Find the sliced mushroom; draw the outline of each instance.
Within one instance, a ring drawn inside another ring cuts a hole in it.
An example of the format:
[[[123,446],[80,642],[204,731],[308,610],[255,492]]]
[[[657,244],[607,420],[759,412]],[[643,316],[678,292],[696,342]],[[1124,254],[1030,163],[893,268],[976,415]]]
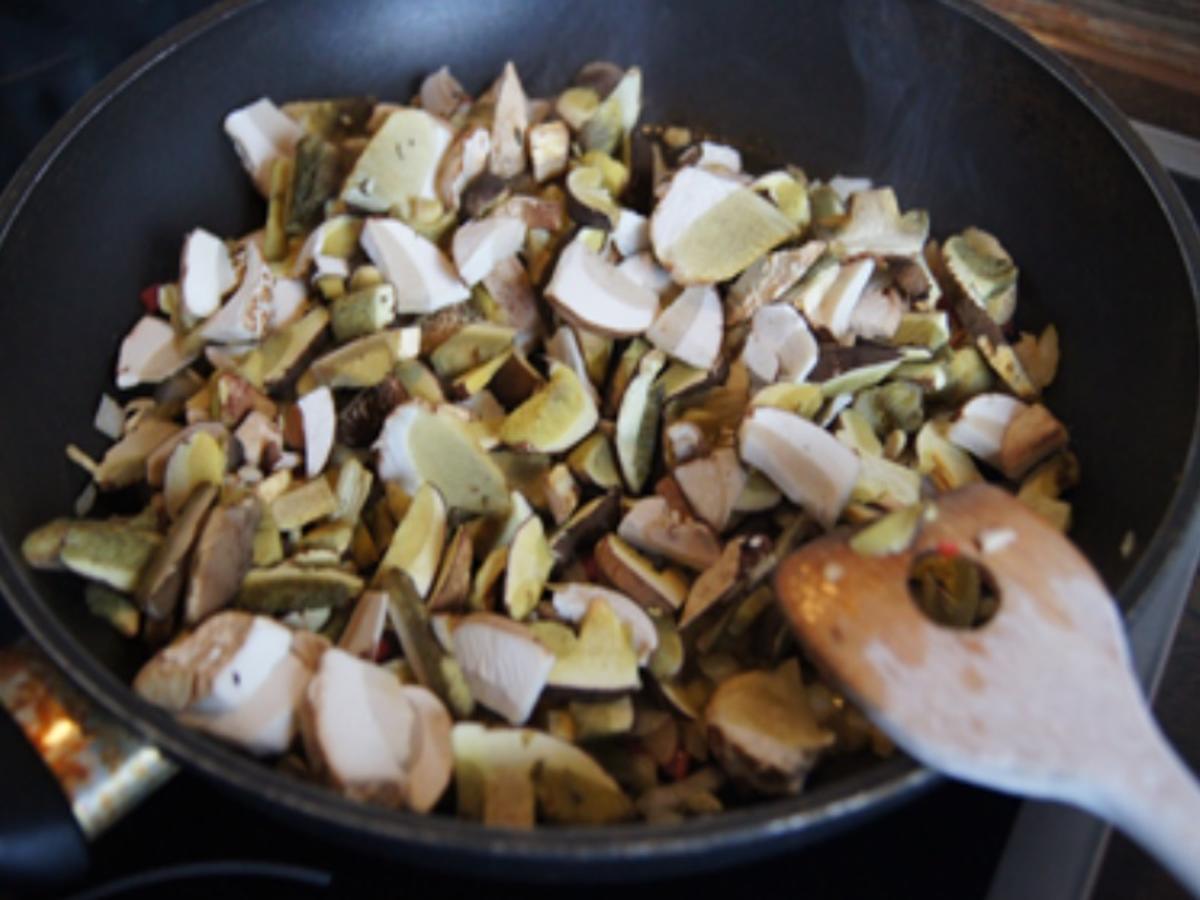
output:
[[[169,454],[189,430],[154,416],[144,416],[121,440],[109,447],[101,461],[92,474],[96,484],[102,490],[111,490],[129,486],[145,478],[154,486],[161,484]],[[217,423],[211,423],[207,430],[225,435],[226,429]],[[154,461],[162,459],[156,472]]]
[[[565,451],[587,436],[596,426],[598,415],[595,403],[574,371],[561,363],[551,362],[549,382],[506,417],[499,437],[505,444],[527,451],[554,453]]]
[[[535,797],[543,817],[549,821],[567,824],[598,825],[626,820],[633,814],[633,805],[610,775],[583,751],[570,743],[533,729],[489,728],[477,723],[456,723],[452,732],[455,766],[455,778],[460,814],[478,820],[513,823],[512,798],[521,796],[517,787],[510,787],[501,792],[493,786],[505,782],[525,785],[524,801],[517,801],[516,824],[533,825],[533,809],[520,810],[522,803],[531,806]]]
[[[847,254],[873,253],[882,256],[897,256],[912,257],[920,254],[928,237],[929,217],[924,210],[914,210],[902,215],[893,189],[886,188],[858,190],[849,197],[847,222],[835,235]]]
[[[868,340],[890,341],[898,330],[904,310],[903,304],[898,294],[886,278],[876,271],[853,310],[848,327],[849,334]]]
[[[653,620],[639,604],[617,591],[587,583],[569,583],[554,586],[552,601],[556,613],[568,621],[577,624],[583,620],[594,601],[602,600],[629,631],[632,644],[640,665],[645,665],[659,644],[658,632]]]
[[[155,316],[146,315],[141,318],[120,345],[115,381],[118,387],[125,389],[142,384],[156,384],[164,381],[187,367],[198,356],[197,351],[188,348],[169,323]]]
[[[447,510],[441,494],[431,483],[425,483],[417,490],[407,511],[395,531],[387,551],[378,567],[379,578],[389,570],[400,570],[408,575],[419,597],[423,597],[428,593],[437,572],[445,541],[447,522]]]
[[[659,314],[645,333],[647,339],[670,356],[698,369],[707,370],[714,366],[719,356],[724,329],[721,301],[715,288],[709,285],[686,288],[665,310]]]
[[[271,322],[273,314],[273,301],[276,278],[255,243],[250,243],[245,246],[243,272],[241,280],[233,294],[201,327],[199,333],[205,340],[217,343],[236,344],[254,341],[262,337]]]
[[[632,280],[579,241],[572,241],[561,253],[550,282],[544,292],[566,318],[588,329],[608,336],[619,337],[640,334],[651,325],[658,311],[658,299],[655,293]]]
[[[419,754],[421,743],[421,720],[402,683],[388,671],[335,648],[322,655],[319,668],[309,684],[301,711],[301,731],[310,763],[337,789],[352,798],[399,808],[405,805],[409,794],[410,772]]]
[[[528,517],[515,533],[510,544],[506,568],[503,600],[505,609],[514,620],[524,620],[539,603],[547,580],[553,567],[554,560],[545,536],[541,519],[534,515]]]
[[[329,314],[323,306],[316,306],[294,322],[270,335],[261,345],[244,359],[240,368],[243,375],[252,383],[270,388],[276,387],[293,376],[302,360],[322,335],[329,320]]]
[[[875,264],[873,258],[865,257],[842,265],[828,287],[815,299],[804,306],[805,314],[813,326],[827,329],[839,341],[849,338],[852,334],[851,327],[855,310],[862,298],[873,273]]]
[[[332,393],[328,387],[322,386],[300,398],[297,403],[303,426],[306,473],[307,477],[314,478],[323,471],[332,450],[337,423],[337,413]]]
[[[22,551],[29,565],[54,571],[65,569],[124,593],[131,592],[136,588],[162,543],[159,535],[127,521],[114,519],[100,521],[82,519],[78,520],[56,520],[30,534],[23,543]]]
[[[188,581],[183,603],[185,625],[193,625],[230,603],[238,593],[241,584],[253,561],[254,538],[262,515],[262,506],[256,497],[250,496],[231,506],[218,506],[209,513],[191,556]]]
[[[640,69],[635,66],[626,70],[617,83],[581,126],[579,130],[579,141],[585,149],[611,153],[615,151],[624,136],[633,130],[641,111],[642,78]]]
[[[650,496],[636,501],[622,519],[618,531],[619,536],[642,551],[662,556],[675,563],[699,571],[704,570],[716,562],[722,551],[714,534],[707,525],[679,514],[670,509],[667,500],[660,496]]]
[[[429,354],[429,360],[437,374],[443,378],[455,378],[481,365],[502,355],[512,347],[515,332],[513,328],[488,322],[472,322],[463,326]]]
[[[686,285],[722,281],[736,276],[761,256],[793,235],[794,226],[775,206],[736,180],[701,168],[685,167],[675,174],[665,195],[656,208],[650,222],[650,235],[655,254],[677,282]]]
[[[454,262],[464,283],[471,286],[485,279],[495,268],[499,262],[513,256],[524,245],[526,226],[518,219],[506,217],[492,217],[479,221],[471,221],[464,224],[455,231],[452,242]]]
[[[617,271],[634,283],[651,291],[660,297],[676,286],[670,273],[656,262],[653,253],[647,250],[630,255],[617,265]]]
[[[395,292],[390,284],[384,283],[370,286],[336,298],[330,305],[331,325],[335,341],[342,343],[378,332],[392,322],[396,316]]]
[[[671,613],[682,607],[687,595],[688,586],[686,578],[677,570],[671,569],[657,570],[653,564],[618,536],[609,534],[596,544],[595,553],[596,562],[606,579],[619,590],[645,607]]]
[[[149,616],[157,620],[167,620],[174,614],[189,566],[192,549],[218,493],[216,485],[206,484],[197,488],[189,498],[150,561],[137,586],[135,596],[138,606]]]
[[[275,668],[289,653],[293,638],[289,629],[271,619],[237,611],[226,611],[209,619],[202,625],[160,651],[145,664],[134,679],[133,689],[152,703],[173,712],[189,710],[205,714],[218,714],[232,711],[252,697],[267,680]]]
[[[327,353],[314,360],[307,373],[315,384],[336,388],[365,388],[374,386],[392,374],[398,361],[417,357],[420,347],[420,330],[418,326],[389,329],[362,337]]]
[[[1062,423],[1050,413],[1046,407],[1039,403],[1024,407],[1012,418],[1004,432],[998,456],[999,467],[1007,478],[1018,480],[1034,466],[1051,454],[1065,448],[1068,442],[1068,433]]]
[[[561,525],[569,519],[578,506],[580,498],[580,489],[567,465],[563,463],[557,463],[545,475],[545,496],[550,513],[556,525]]]
[[[1000,467],[1000,458],[1006,431],[1027,406],[1019,400],[1006,394],[989,393],[976,396],[963,405],[945,435],[952,443],[966,450],[976,457],[996,467]]]
[[[396,310],[401,313],[429,313],[467,299],[471,294],[458,278],[453,266],[436,246],[402,222],[393,219],[371,218],[364,225],[361,237],[362,248],[396,291]]]
[[[621,478],[609,440],[603,433],[596,431],[580,443],[569,455],[567,461],[571,471],[586,482],[604,490],[609,490],[621,487]]]
[[[767,476],[791,501],[807,511],[827,528],[833,525],[848,501],[860,470],[859,456],[823,429],[797,415],[768,407],[757,407],[747,416],[739,432],[740,458]]]
[[[490,132],[482,125],[463,127],[444,153],[436,178],[437,194],[443,206],[449,210],[456,210],[460,207],[465,189],[486,170],[491,146]]]
[[[237,593],[236,603],[242,607],[259,612],[274,614],[324,608],[342,608],[361,593],[364,586],[363,580],[333,565],[337,559],[323,553],[320,564],[308,564],[301,558],[264,569],[251,569],[245,576]]]
[[[558,120],[538,124],[529,129],[528,136],[529,153],[533,176],[536,182],[541,183],[561,175],[566,170],[570,147],[570,131],[566,123]]]
[[[352,447],[368,446],[379,434],[381,428],[388,415],[401,403],[408,399],[408,394],[396,376],[388,376],[376,385],[365,389],[344,405],[338,415],[336,439],[340,442]]]
[[[803,278],[813,265],[826,252],[826,243],[814,240],[806,243],[798,248],[775,251],[761,258],[742,273],[730,288],[725,300],[726,317],[729,324],[734,325],[751,319],[759,308],[780,298]]]
[[[433,612],[465,610],[470,595],[472,567],[474,555],[474,543],[471,530],[465,526],[460,526],[455,532],[445,550],[438,574],[428,596],[428,608]]]
[[[505,66],[493,89],[495,97],[495,109],[491,133],[489,168],[492,173],[501,178],[511,178],[523,172],[526,166],[525,137],[528,124],[527,98],[515,66],[510,60]]]
[[[421,686],[406,686],[402,689],[417,715],[420,738],[415,757],[409,772],[408,807],[417,812],[426,814],[435,806],[449,784],[453,771],[454,758],[451,739],[452,721],[447,709],[435,694]]]
[[[726,604],[751,590],[750,578],[752,570],[767,555],[771,545],[765,535],[744,535],[735,538],[727,543],[720,555],[691,585],[679,624],[681,629],[688,627],[708,612]]]
[[[475,699],[513,724],[519,724],[527,720],[545,685],[548,676],[555,663],[555,655],[535,639],[529,629],[506,617],[488,613],[472,613],[461,620],[453,632],[454,654],[462,669]]]
[[[599,394],[591,380],[587,364],[579,344],[575,329],[568,325],[561,325],[545,342],[545,350],[548,357],[570,368],[575,374],[581,385],[588,391],[594,403],[598,402]]]
[[[404,210],[413,199],[436,199],[435,180],[443,156],[453,136],[453,130],[442,120],[426,111],[412,108],[400,108],[390,113],[359,155],[342,189],[341,199],[352,207],[374,213],[384,213],[397,206]]]
[[[797,661],[793,658],[772,672],[758,670],[742,673],[724,681],[713,694],[704,712],[711,749],[731,776],[759,791],[774,794],[789,794],[798,792],[821,751],[833,743],[834,735],[819,727],[807,702]]]
[[[648,477],[654,461],[661,408],[661,392],[656,386],[656,380],[666,362],[662,351],[654,350],[642,357],[638,364],[638,371],[624,392],[617,415],[615,440],[618,461],[626,484],[633,493],[640,493]]]
[[[292,483],[290,478],[285,482],[283,491],[269,502],[271,515],[279,529],[285,531],[296,529],[330,516],[338,509],[338,500],[330,489],[328,482],[324,477],[317,477],[293,487],[286,487]],[[266,484],[265,480],[259,487],[260,498]]]
[[[304,134],[303,128],[266,98],[262,98],[230,113],[224,119],[224,130],[231,140],[243,166],[254,182],[260,193],[265,196],[269,193],[270,174],[274,163],[278,158],[292,155],[297,144]]]
[[[604,692],[634,690],[640,687],[639,659],[621,620],[603,597],[593,597],[581,621],[578,636],[565,627],[554,649],[556,660],[547,681],[550,686],[567,689]],[[534,629],[553,623],[541,622]]]
[[[673,475],[694,513],[720,534],[728,525],[738,502],[744,491],[747,479],[747,473],[740,463],[736,453],[732,448],[719,448],[708,456],[692,460],[676,467]]]
[[[481,283],[505,322],[517,330],[520,340],[519,346],[525,349],[541,330],[541,317],[528,273],[519,258],[513,256],[498,262]]]
[[[989,316],[998,326],[1005,326],[1015,311],[1018,271],[1011,257],[996,238],[988,232],[975,228],[970,228],[946,240],[941,249],[941,260],[956,289]]]
[[[337,644],[340,649],[362,659],[373,660],[386,624],[388,599],[385,591],[366,591],[358,600]]]
[[[917,434],[915,444],[917,459],[917,472],[929,476],[938,491],[948,491],[982,480],[982,476],[968,454],[947,439],[943,422],[931,421],[925,423]]]
[[[634,210],[622,208],[612,229],[611,240],[618,253],[623,257],[630,257],[650,250],[649,225],[647,218]]]
[[[551,549],[557,561],[561,565],[575,556],[578,548],[599,539],[616,527],[620,512],[619,496],[613,492],[593,499],[584,504],[551,537]]]
[[[242,702],[230,710],[215,713],[186,709],[180,713],[180,722],[234,743],[255,754],[270,755],[284,753],[292,743],[298,727],[298,710],[311,679],[328,644],[326,640],[318,635],[297,632],[292,634],[290,650],[274,667],[258,688]]]

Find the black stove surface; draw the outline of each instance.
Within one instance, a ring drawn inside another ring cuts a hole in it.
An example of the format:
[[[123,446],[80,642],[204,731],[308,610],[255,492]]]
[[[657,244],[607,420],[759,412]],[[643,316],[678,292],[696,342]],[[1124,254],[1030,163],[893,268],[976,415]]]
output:
[[[94,844],[92,872],[76,897],[145,897],[200,898],[374,896],[446,897],[519,894],[526,900],[555,897],[567,889],[576,900],[619,894],[631,900],[680,896],[859,898],[892,897],[966,898],[984,895],[1019,804],[1012,799],[951,783],[942,784],[915,801],[840,836],[773,860],[672,881],[627,886],[593,885],[552,886],[485,882],[466,872],[444,873],[368,856],[297,829],[248,806],[193,775],[184,772]],[[107,0],[92,5],[65,0],[17,2],[0,2],[0,184],[6,181],[35,143],[90,85],[160,32],[207,5],[207,0]],[[1189,714],[1200,664],[1200,608],[1192,598],[1157,709],[1171,737],[1193,764],[1200,756],[1200,731]],[[1131,846],[1119,841],[1109,855],[1096,897],[1183,897],[1180,889]],[[0,641],[8,641],[20,631],[0,603]],[[1200,183],[1182,184],[1194,211],[1200,209]]]

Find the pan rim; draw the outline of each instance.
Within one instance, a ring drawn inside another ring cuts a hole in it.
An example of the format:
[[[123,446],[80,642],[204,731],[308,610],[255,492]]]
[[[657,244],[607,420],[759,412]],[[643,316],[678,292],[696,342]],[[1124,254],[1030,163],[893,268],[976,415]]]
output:
[[[426,849],[489,861],[502,868],[536,862],[570,868],[607,861],[630,863],[626,877],[642,874],[642,868],[687,860],[693,868],[715,849],[724,850],[719,863],[765,854],[787,843],[797,843],[823,826],[839,828],[927,789],[941,777],[908,759],[895,760],[789,800],[769,802],[667,827],[641,824],[577,829],[538,829],[528,833],[506,832],[447,817],[420,816],[369,807],[285,775],[174,722],[170,716],[146,703],[82,647],[41,601],[13,547],[0,540],[0,587],[23,626],[60,668],[94,700],[168,754],[194,770],[280,812],[295,812],[307,820],[403,846],[415,855]],[[1112,102],[1070,64],[997,15],[966,0],[938,0],[943,6],[981,26],[1032,60],[1083,104],[1119,145],[1149,187],[1169,225],[1184,265],[1200,332],[1200,240],[1178,189]],[[126,61],[92,88],[38,144],[0,196],[0,244],[4,241],[28,199],[64,149],[120,93],[177,50],[235,16],[262,5],[266,0],[227,0],[179,24]],[[1200,417],[1193,428],[1179,484],[1144,552],[1116,592],[1135,618],[1186,554],[1187,537],[1200,519]]]

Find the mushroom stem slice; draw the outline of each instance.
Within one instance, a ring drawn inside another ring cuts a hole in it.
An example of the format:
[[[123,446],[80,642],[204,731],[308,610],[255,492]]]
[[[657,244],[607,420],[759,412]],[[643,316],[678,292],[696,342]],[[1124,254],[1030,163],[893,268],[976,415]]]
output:
[[[545,685],[549,674],[555,663],[555,655],[540,643],[527,628],[506,617],[484,612],[470,614],[463,618],[453,632],[454,655],[462,669],[474,699],[515,725],[527,720]]]
[[[493,218],[467,222],[455,231],[452,242],[453,257],[460,276],[465,284],[472,286],[485,279],[502,260],[512,257],[524,244],[526,228],[522,220],[506,217]]]
[[[231,140],[242,164],[261,194],[268,195],[271,169],[276,159],[292,155],[296,145],[304,135],[304,130],[299,124],[274,105],[272,101],[265,97],[226,115],[224,122],[224,130]]]
[[[712,369],[719,356],[724,329],[721,301],[715,287],[708,285],[686,288],[665,310],[660,313],[646,332],[646,339],[675,359],[702,370]]]
[[[618,529],[618,535],[631,544],[648,553],[661,555],[675,563],[702,572],[716,562],[721,554],[721,548],[709,526],[671,510],[666,499],[659,495],[637,500],[623,518]]]
[[[800,790],[819,753],[833,743],[834,735],[820,727],[808,706],[797,662],[794,657],[772,672],[757,670],[733,676],[720,684],[709,701],[704,713],[711,749],[732,777],[759,791],[774,794],[793,794]]]
[[[652,324],[658,311],[658,297],[653,291],[639,284],[610,264],[580,241],[571,241],[560,255],[552,277],[545,290],[545,295],[564,316],[585,328],[612,337],[637,336]]]
[[[393,219],[369,218],[363,227],[360,240],[364,251],[396,291],[396,310],[401,313],[429,313],[468,299],[470,292],[460,280],[453,266],[435,245],[402,222]]]
[[[739,448],[742,459],[765,475],[793,502],[810,513],[827,528],[832,526],[847,503],[859,474],[860,466],[858,456],[825,430],[797,415],[769,407],[756,407],[745,419],[739,433]]]
[[[494,86],[495,108],[491,133],[491,144],[489,166],[492,173],[501,178],[511,178],[521,173],[526,167],[525,136],[528,125],[528,101],[515,66],[510,60],[505,66],[500,77]]]
[[[322,386],[300,398],[297,403],[303,425],[306,472],[307,477],[314,478],[323,471],[332,451],[337,424],[337,413],[332,393],[328,387]]]

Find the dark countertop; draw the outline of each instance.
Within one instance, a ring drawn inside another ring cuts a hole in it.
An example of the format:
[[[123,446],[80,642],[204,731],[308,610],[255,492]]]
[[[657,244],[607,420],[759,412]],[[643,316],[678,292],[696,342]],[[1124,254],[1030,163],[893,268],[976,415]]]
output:
[[[670,883],[669,892],[722,892],[726,895],[842,897],[976,897],[985,892],[1018,804],[1014,800],[960,785],[943,784],[922,798],[849,833],[781,859]],[[91,886],[141,873],[149,866],[267,860],[298,866],[311,880],[276,881],[272,896],[329,896],[315,887],[331,880],[336,894],[372,895],[402,891],[420,896],[505,895],[508,889],[473,881],[461,873],[449,876],[366,858],[311,837],[240,805],[192,775],[183,774],[95,844]],[[39,137],[93,82],[161,31],[207,4],[207,0],[111,0],[91,5],[62,0],[17,2],[0,2],[0,182],[5,181]],[[1200,695],[1200,599],[1193,590],[1155,707],[1170,739],[1194,768],[1200,766],[1200,723],[1194,713],[1195,698]],[[1137,849],[1120,837],[1112,841],[1094,897],[1105,899],[1185,897],[1183,892]],[[178,882],[170,891],[177,897],[263,896],[266,881],[225,878]],[[656,884],[619,888],[624,897],[661,897],[666,885]],[[571,887],[571,896],[581,898],[611,894],[613,888]],[[0,604],[0,637],[12,634],[16,628]],[[551,888],[520,887],[522,898],[549,897]],[[1200,203],[1200,186],[1185,185],[1194,210]],[[163,896],[162,886],[119,896]]]

